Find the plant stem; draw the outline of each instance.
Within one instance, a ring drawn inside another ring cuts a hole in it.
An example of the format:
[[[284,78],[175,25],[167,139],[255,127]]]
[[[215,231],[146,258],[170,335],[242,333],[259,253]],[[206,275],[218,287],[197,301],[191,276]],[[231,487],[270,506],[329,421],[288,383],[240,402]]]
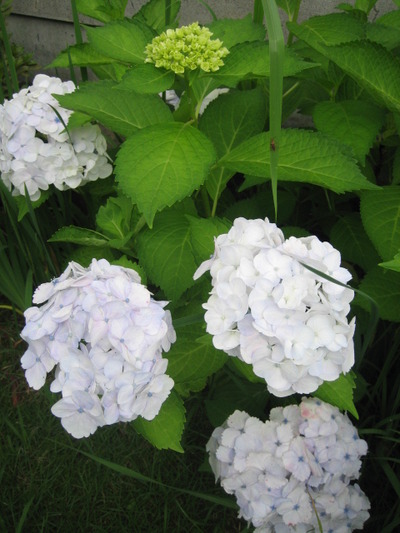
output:
[[[282,28],[278,10],[275,0],[262,0],[266,21],[269,40],[270,74],[270,96],[269,103],[270,125],[270,169],[273,200],[275,212],[275,219],[277,220],[278,209],[277,194],[278,172],[279,146],[281,129],[282,111],[283,73],[284,47],[284,40]]]
[[[82,44],[83,42],[78,12],[76,5],[76,0],[71,0],[71,5],[73,20],[74,28],[76,43],[78,44]],[[86,67],[80,67],[81,77],[82,77],[82,81],[87,81],[88,79],[88,72]]]
[[[302,0],[297,0],[296,4],[295,9],[291,18],[288,19],[292,22],[297,22],[301,1]],[[287,43],[288,46],[292,46],[291,45],[293,41],[293,33],[291,32],[289,32]]]

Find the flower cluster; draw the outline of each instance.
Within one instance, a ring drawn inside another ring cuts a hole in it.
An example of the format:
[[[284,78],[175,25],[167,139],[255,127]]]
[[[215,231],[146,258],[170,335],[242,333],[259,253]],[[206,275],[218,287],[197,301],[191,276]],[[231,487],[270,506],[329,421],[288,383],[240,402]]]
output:
[[[213,335],[214,346],[252,365],[255,374],[266,381],[270,392],[281,397],[296,393],[309,393],[315,391],[322,382],[336,380],[342,372],[348,372],[354,363],[354,318],[349,324],[346,318],[354,292],[317,274],[315,269],[345,284],[351,277],[348,271],[340,266],[341,254],[327,242],[322,242],[315,236],[300,238],[291,237],[285,241],[282,231],[267,219],[248,220],[238,217],[229,232],[216,238],[214,254],[210,260],[204,262],[195,273],[195,280],[207,270],[211,272],[213,286],[209,300],[203,306],[206,310],[207,332]]]
[[[35,77],[31,86],[13,95],[12,100],[7,100],[0,107],[0,171],[3,182],[14,195],[24,195],[26,189],[32,201],[40,198],[41,190],[47,190],[51,184],[58,189],[75,188],[81,184],[109,176],[113,170],[106,157],[106,142],[98,126],[89,124],[66,131],[65,127],[72,112],[61,107],[52,94],[62,95],[73,92],[76,86],[71,81],[63,82],[58,78],[40,74]]]
[[[30,345],[21,360],[29,386],[37,390],[44,385],[47,374],[56,366],[55,378],[50,387],[52,392],[62,392],[62,398],[52,408],[53,415],[61,418],[62,426],[76,438],[89,436],[100,426],[121,421],[131,421],[140,416],[151,421],[158,413],[162,404],[168,396],[175,382],[165,374],[168,361],[162,358],[162,351],[168,351],[175,338],[169,311],[163,310],[167,302],[155,302],[149,291],[141,284],[139,275],[133,270],[110,264],[104,259],[98,261],[94,259],[87,270],[72,261],[63,274],[49,283],[42,284],[34,294],[33,303],[45,305],[31,307],[25,311],[26,324],[20,336]]]
[[[229,52],[227,48],[222,46],[223,43],[218,39],[211,39],[212,33],[208,28],[198,26],[200,25],[196,22],[188,26],[183,26],[175,30],[169,29],[153,39],[146,47],[146,62],[154,63],[157,67],[161,67],[173,71],[178,74],[184,73],[185,69],[194,70],[198,68],[207,72],[212,72],[216,71],[224,64],[223,59]]]
[[[319,531],[318,518],[325,533],[346,533],[362,528],[369,515],[369,500],[358,485],[350,482],[358,479],[361,465],[360,457],[367,453],[366,441],[360,439],[350,420],[335,407],[314,398],[303,398],[300,405],[272,408],[269,421],[264,422],[241,411],[235,411],[222,426],[215,429],[207,445],[212,470],[226,492],[235,495],[240,509],[239,516],[253,523],[257,533],[281,533]]]

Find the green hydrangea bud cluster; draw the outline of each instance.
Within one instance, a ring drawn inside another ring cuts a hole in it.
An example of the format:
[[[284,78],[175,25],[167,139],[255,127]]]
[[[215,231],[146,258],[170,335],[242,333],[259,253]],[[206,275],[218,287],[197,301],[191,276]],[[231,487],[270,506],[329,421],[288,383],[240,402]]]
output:
[[[207,72],[213,72],[218,70],[224,63],[222,59],[230,52],[228,50],[219,39],[211,39],[212,33],[207,27],[202,27],[196,22],[188,26],[183,26],[175,30],[169,29],[153,39],[146,47],[146,53],[147,57],[144,61],[153,63],[158,67],[162,67],[173,71],[178,74],[184,73],[185,69],[195,70],[197,67]]]

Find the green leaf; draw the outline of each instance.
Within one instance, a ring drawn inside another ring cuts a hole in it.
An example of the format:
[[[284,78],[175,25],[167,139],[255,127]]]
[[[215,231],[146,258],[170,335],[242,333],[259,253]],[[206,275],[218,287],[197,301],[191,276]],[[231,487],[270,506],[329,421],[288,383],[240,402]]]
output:
[[[389,50],[396,48],[400,45],[400,35],[399,28],[383,25],[385,24],[373,23],[369,23],[366,27],[366,36],[368,40],[376,42],[380,44]]]
[[[121,62],[132,64],[140,64],[144,62],[145,56],[145,47],[151,41],[154,36],[153,31],[144,24],[133,20],[124,19],[120,21],[111,22],[104,26],[100,27],[95,27],[85,26],[85,28],[90,44],[100,53]]]
[[[49,64],[47,68],[54,68],[58,67],[65,68],[69,68],[71,61],[74,66],[85,66],[100,65],[110,63],[112,63],[114,60],[108,56],[99,52],[89,43],[84,43],[68,47],[67,49],[63,51]]]
[[[332,47],[323,47],[323,51],[324,55],[334,62],[349,75],[363,88],[375,98],[377,102],[384,105],[393,111],[400,112],[400,64],[390,51],[378,44],[367,41],[359,41]]]
[[[85,268],[88,268],[93,258],[99,259],[105,259],[111,263],[115,260],[114,255],[111,250],[108,245],[106,246],[92,246],[88,245],[80,246],[74,249],[68,257],[68,261],[74,261],[78,263]]]
[[[379,261],[379,257],[375,249],[367,235],[362,224],[360,216],[356,213],[352,213],[338,219],[338,220],[332,228],[330,235],[330,243],[341,252],[342,258],[361,267],[366,272],[375,266]]]
[[[265,409],[269,396],[267,389],[266,384],[257,383],[253,383],[241,378],[232,372],[232,377],[221,376],[221,379],[214,384],[213,390],[209,398],[205,400],[205,405],[208,418],[214,426],[221,426],[231,414],[237,409],[247,411],[251,416],[255,416],[260,418],[265,417]]]
[[[365,28],[363,22],[355,17],[344,13],[332,13],[327,15],[311,17],[301,24],[293,22],[288,22],[287,27],[297,38],[302,40],[319,51],[323,51],[321,45],[331,46],[365,38]]]
[[[100,21],[103,22],[108,22],[115,19],[123,18],[127,2],[127,0],[112,0],[112,2],[105,0],[76,0],[77,9],[80,13]]]
[[[123,90],[127,90],[142,94],[157,94],[171,88],[174,82],[175,76],[174,72],[160,68],[155,67],[155,65],[148,63],[136,66],[126,72],[121,82],[118,84],[117,88]]]
[[[235,87],[239,81],[247,79],[268,78],[270,74],[269,46],[267,42],[261,41],[240,43],[231,48],[229,55],[224,60],[224,65],[217,71],[212,73],[212,77],[218,81],[219,85],[225,85],[229,87]],[[315,64],[304,61],[300,58],[290,49],[286,47],[283,68],[283,72],[284,76],[292,76],[308,68],[314,67]]]
[[[377,19],[375,20],[376,24],[381,24],[387,27],[392,27],[392,28],[400,30],[400,10],[395,10],[386,13],[381,16]],[[400,7],[400,2],[396,4]]]
[[[261,88],[247,91],[232,90],[220,96],[208,105],[199,121],[199,128],[214,144],[218,157],[228,154],[231,150],[245,140],[262,131],[265,124],[267,113],[267,105]],[[224,168],[220,167],[212,170],[206,184],[210,196],[214,199],[219,197],[233,173]]]
[[[165,30],[166,26],[173,27],[180,9],[181,4],[181,0],[150,0],[149,2],[145,3],[134,17],[134,19],[144,22],[148,26],[153,28],[158,34]],[[169,7],[169,20],[167,23],[167,4]]]
[[[357,420],[359,417],[356,408],[353,402],[353,390],[356,386],[354,381],[355,375],[352,371],[346,375],[341,374],[338,379],[332,382],[324,382],[312,395],[332,405],[337,406],[339,409],[350,412]]]
[[[289,20],[291,20],[296,11],[297,7],[297,6],[301,0],[276,0],[278,7],[282,9],[288,16]]]
[[[61,105],[69,109],[87,114],[119,134],[127,137],[140,128],[172,120],[172,115],[167,105],[157,95],[148,95],[132,94],[115,88],[114,83],[109,81],[101,81],[83,85],[73,93],[60,96],[56,96]]]
[[[159,413],[154,419],[149,421],[142,418],[137,418],[133,423],[134,429],[158,449],[170,449],[182,453],[184,452],[180,442],[184,427],[185,421],[185,408],[182,399],[176,394],[173,391],[163,404]]]
[[[400,186],[389,186],[373,192],[368,191],[361,193],[361,204],[360,208],[363,225],[368,235],[382,259],[385,261],[391,260],[399,250],[400,246]]]
[[[374,106],[369,103],[361,101],[347,100],[349,101],[331,102],[322,102],[316,105],[313,112],[313,119],[317,129],[344,144],[350,145],[356,157],[363,165],[365,161],[365,158],[373,144],[377,135],[384,123],[384,112],[379,108]]]
[[[129,259],[124,255],[118,259],[116,260],[114,259],[110,262],[114,265],[117,265],[134,270],[135,271],[139,274],[141,281],[142,285],[147,285],[147,277],[145,272],[143,268],[135,261],[133,261]]]
[[[245,42],[262,41],[265,39],[265,27],[261,24],[257,24],[253,22],[251,14],[249,14],[241,19],[218,19],[209,24],[208,27],[213,34],[212,39],[220,39],[225,47],[229,49],[234,45]]]
[[[145,128],[131,136],[122,146],[117,156],[116,165],[116,175],[122,191],[131,198],[145,218],[147,223],[151,228],[155,214],[166,206],[170,206],[191,194],[202,185],[208,174],[210,166],[216,159],[214,147],[204,134],[189,124],[173,122]]]
[[[51,238],[48,239],[48,242],[68,242],[85,246],[93,246],[100,247],[108,245],[108,240],[105,236],[100,233],[96,231],[85,228],[76,227],[71,225],[66,227],[61,228],[54,233]]]
[[[176,342],[172,345],[170,351],[165,355],[169,362],[167,373],[174,380],[176,390],[181,394],[186,396],[191,391],[198,391],[203,389],[206,384],[208,376],[212,375],[224,365],[228,357],[224,352],[217,350],[211,345],[206,345],[195,341],[193,333],[193,328],[189,326],[189,330],[183,333],[180,331]]]
[[[15,196],[15,202],[18,208],[18,222],[20,222],[29,211],[29,207],[26,200],[24,196]],[[35,201],[31,202],[33,210],[41,205],[49,198],[51,194],[51,190],[48,189],[41,192],[39,199]]]
[[[392,270],[398,272],[400,272],[400,253],[397,253],[391,261],[388,261],[381,263],[378,265],[386,269]]]
[[[106,205],[100,207],[96,217],[96,223],[105,234],[111,238],[117,238],[121,239],[129,233],[131,229],[131,220],[133,208],[131,201],[126,196],[120,196],[118,197],[109,197],[107,201]]]
[[[213,253],[215,247],[214,238],[221,234],[227,233],[231,226],[229,221],[220,219],[216,217],[206,219],[195,217],[190,215],[186,215],[187,220],[189,221],[190,229],[190,236],[193,253],[195,259],[199,264],[210,257]]]
[[[194,283],[193,275],[197,267],[192,249],[189,222],[186,218],[184,213],[172,209],[164,211],[157,216],[152,230],[147,229],[139,233],[137,240],[137,251],[139,259],[151,280],[162,288],[168,299],[178,300],[182,293]]]
[[[79,128],[87,124],[91,121],[91,117],[84,113],[74,111],[68,120],[68,128],[66,128],[70,131],[75,128]]]
[[[367,273],[360,284],[359,289],[367,294],[376,301],[379,311],[379,315],[381,319],[396,322],[400,322],[400,277],[399,273],[389,270],[383,270],[380,266],[376,266]],[[356,296],[354,303],[369,311],[369,302],[363,298]]]
[[[279,180],[310,183],[324,187],[338,193],[355,190],[370,189],[376,189],[375,185],[371,184],[361,173],[354,160],[345,155],[336,143],[317,133],[304,130],[290,129],[282,129],[279,149],[280,153],[278,168],[279,168]],[[258,184],[263,182],[270,177],[270,133],[261,133],[244,142],[221,159],[218,164],[236,171],[259,177]],[[258,181],[254,180],[253,185]]]

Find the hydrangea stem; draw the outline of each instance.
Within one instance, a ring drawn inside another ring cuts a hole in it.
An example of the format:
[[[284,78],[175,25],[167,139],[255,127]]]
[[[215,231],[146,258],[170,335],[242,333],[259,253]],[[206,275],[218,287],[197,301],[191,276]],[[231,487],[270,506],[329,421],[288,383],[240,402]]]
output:
[[[281,128],[282,110],[283,74],[284,46],[284,40],[282,28],[278,10],[275,0],[262,0],[269,40],[270,72],[270,97],[269,104],[270,126],[270,168],[272,191],[275,213],[275,219],[277,219],[278,209],[277,194],[278,172],[279,146]]]

